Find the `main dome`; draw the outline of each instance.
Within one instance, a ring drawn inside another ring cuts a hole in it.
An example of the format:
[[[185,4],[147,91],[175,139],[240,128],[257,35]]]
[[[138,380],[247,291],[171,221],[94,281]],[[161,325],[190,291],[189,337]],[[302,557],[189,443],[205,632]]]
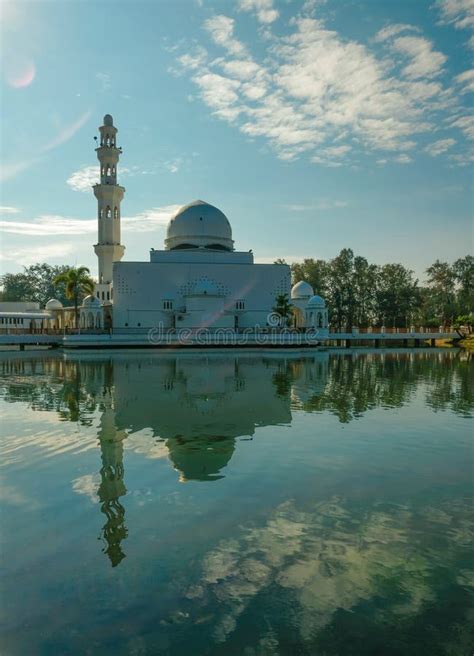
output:
[[[165,242],[165,248],[168,250],[198,248],[203,248],[211,250],[233,251],[232,229],[226,216],[217,208],[201,200],[197,200],[181,207],[168,224]]]

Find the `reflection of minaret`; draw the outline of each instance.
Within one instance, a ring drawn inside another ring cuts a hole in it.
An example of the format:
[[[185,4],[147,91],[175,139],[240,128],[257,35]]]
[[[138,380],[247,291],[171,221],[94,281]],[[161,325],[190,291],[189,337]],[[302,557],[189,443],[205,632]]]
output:
[[[120,544],[127,536],[127,529],[125,525],[125,510],[119,500],[127,491],[124,483],[123,450],[123,441],[126,437],[126,432],[116,430],[115,413],[112,402],[111,389],[106,380],[106,388],[104,392],[104,411],[101,417],[99,436],[102,465],[100,472],[101,478],[98,494],[101,504],[101,510],[108,519],[102,529],[102,535],[107,545],[104,549],[110,560],[113,567],[117,566],[125,556]],[[106,365],[106,376],[112,374],[112,365]]]

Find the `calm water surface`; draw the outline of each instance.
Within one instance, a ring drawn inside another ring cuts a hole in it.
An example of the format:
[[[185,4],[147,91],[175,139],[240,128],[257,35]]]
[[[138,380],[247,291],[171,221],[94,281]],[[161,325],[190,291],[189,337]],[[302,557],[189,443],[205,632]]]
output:
[[[1,461],[1,653],[7,656],[121,655],[330,656],[470,656],[474,642],[473,484],[472,415],[474,406],[473,363],[466,354],[453,350],[376,353],[315,353],[308,356],[245,353],[189,354],[4,354],[0,356]]]

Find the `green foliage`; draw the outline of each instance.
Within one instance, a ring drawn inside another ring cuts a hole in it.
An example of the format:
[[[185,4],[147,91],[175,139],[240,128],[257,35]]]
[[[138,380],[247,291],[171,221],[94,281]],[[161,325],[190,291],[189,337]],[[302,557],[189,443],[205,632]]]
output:
[[[64,286],[66,298],[73,301],[75,312],[75,322],[77,328],[78,322],[78,309],[79,301],[85,296],[94,292],[95,282],[89,275],[89,268],[82,266],[77,268],[73,267],[67,269],[58,275],[54,280],[54,284],[58,286]]]
[[[272,311],[280,316],[282,320],[282,324],[287,324],[293,315],[293,309],[290,302],[289,298],[287,294],[281,294],[276,297],[275,301],[275,305],[272,309]]]
[[[47,301],[54,297],[64,304],[67,300],[64,285],[55,285],[54,280],[67,270],[68,266],[55,266],[44,263],[39,263],[25,268],[22,273],[13,274],[7,273],[1,277],[0,282],[3,287],[1,301],[32,301],[40,303],[43,308]]]
[[[330,324],[340,329],[356,325],[360,327],[383,324],[389,327],[408,327],[412,324],[430,326],[436,326],[449,323],[458,315],[465,315],[474,312],[474,257],[469,255],[455,261],[452,265],[437,261],[427,269],[427,285],[420,286],[412,271],[399,263],[391,263],[381,266],[369,263],[366,258],[354,255],[352,249],[343,249],[337,257],[329,261],[308,258],[301,263],[292,263],[291,268],[294,283],[303,280],[311,284],[315,292],[325,298],[330,314]]]

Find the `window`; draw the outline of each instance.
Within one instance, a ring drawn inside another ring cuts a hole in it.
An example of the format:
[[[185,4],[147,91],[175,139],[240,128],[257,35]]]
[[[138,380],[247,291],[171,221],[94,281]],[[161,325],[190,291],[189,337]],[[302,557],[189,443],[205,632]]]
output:
[[[107,300],[110,300],[110,293],[111,292],[107,291]]]
[[[172,310],[173,308],[173,301],[171,300],[164,300],[163,303],[163,309],[166,310]]]
[[[119,218],[119,214],[118,207],[115,207],[114,210],[114,218],[117,219]]]
[[[243,300],[237,300],[235,306],[237,310],[244,310],[245,308],[245,301]]]

